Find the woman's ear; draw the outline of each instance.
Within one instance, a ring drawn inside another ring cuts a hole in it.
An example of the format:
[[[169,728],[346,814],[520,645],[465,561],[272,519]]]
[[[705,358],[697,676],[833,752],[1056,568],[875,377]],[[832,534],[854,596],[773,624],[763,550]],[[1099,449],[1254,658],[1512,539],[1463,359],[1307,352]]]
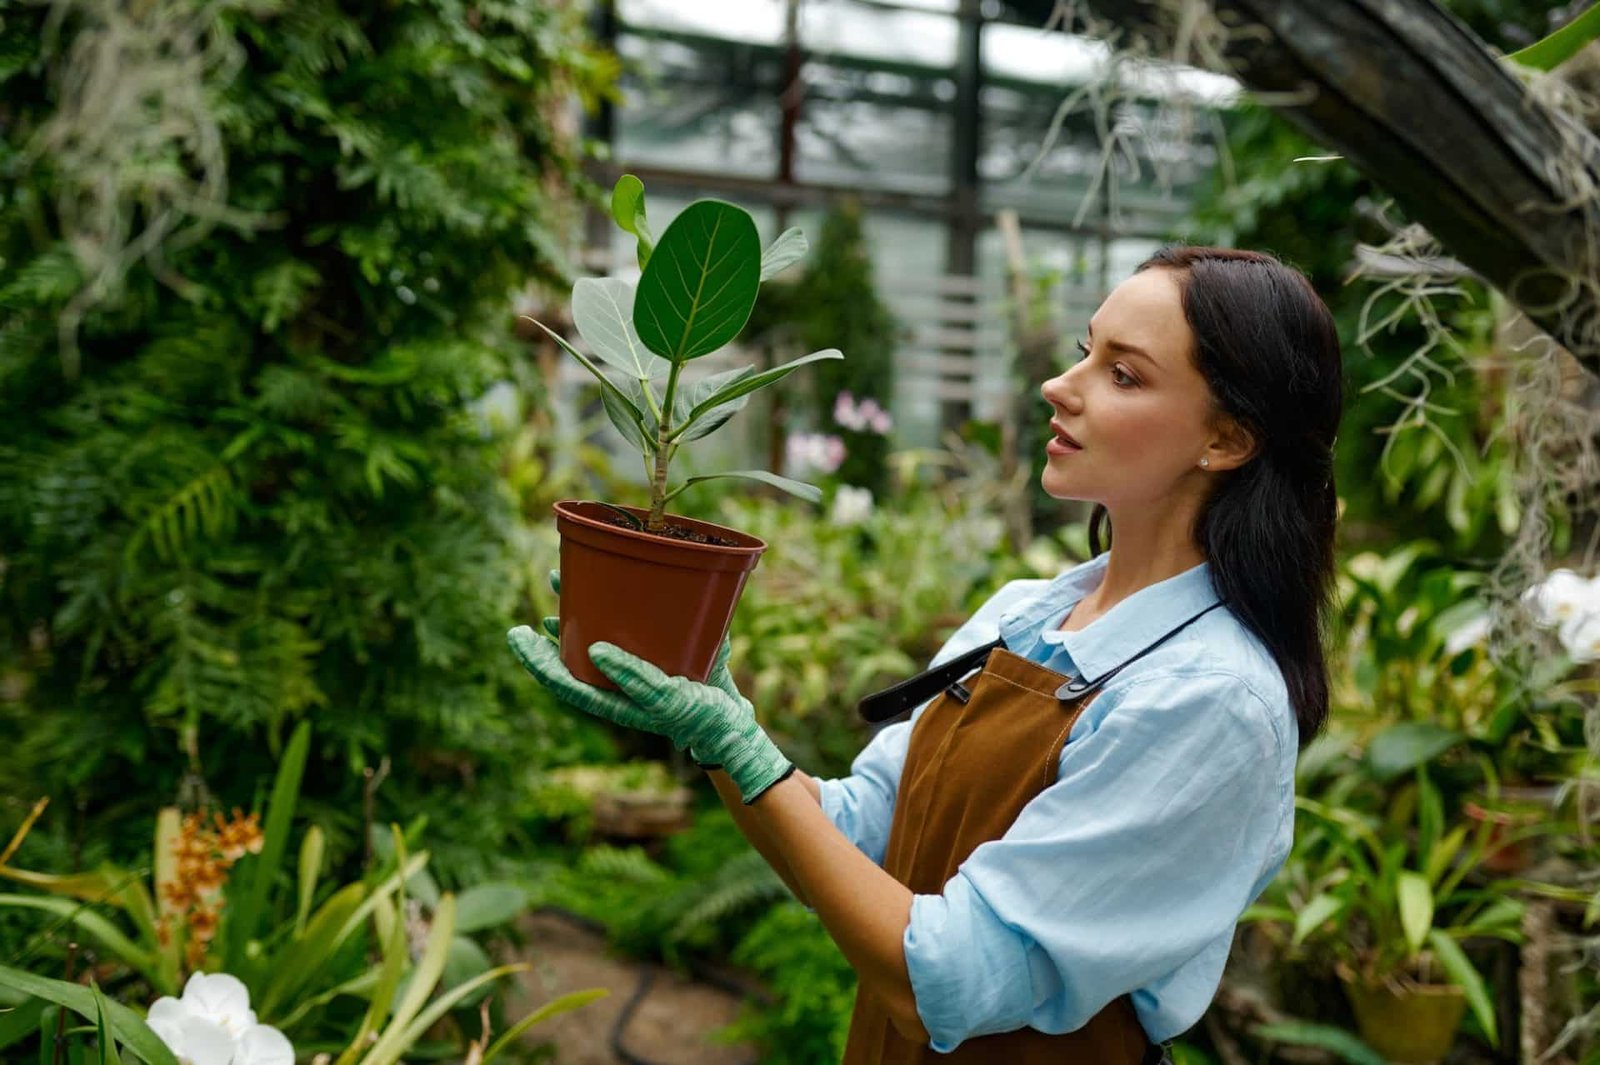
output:
[[[1207,468],[1213,472],[1235,469],[1246,464],[1258,454],[1260,447],[1256,435],[1239,420],[1223,413],[1218,418],[1215,434],[1205,453],[1209,461]]]

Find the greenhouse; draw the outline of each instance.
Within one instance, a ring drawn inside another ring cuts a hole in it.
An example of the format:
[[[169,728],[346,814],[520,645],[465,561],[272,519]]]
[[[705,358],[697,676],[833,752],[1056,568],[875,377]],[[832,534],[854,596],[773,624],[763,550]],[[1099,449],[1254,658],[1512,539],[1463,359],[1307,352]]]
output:
[[[44,0],[0,8],[0,921],[0,1061],[152,1065],[677,1065],[1068,1061],[1094,1065],[1595,1065],[1600,1043],[1600,5],[1512,0],[505,0],[495,4]]]

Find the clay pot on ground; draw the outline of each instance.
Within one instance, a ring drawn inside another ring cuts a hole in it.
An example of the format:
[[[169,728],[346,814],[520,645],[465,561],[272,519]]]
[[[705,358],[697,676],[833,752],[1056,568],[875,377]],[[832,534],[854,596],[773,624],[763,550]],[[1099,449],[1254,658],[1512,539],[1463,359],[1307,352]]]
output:
[[[579,681],[614,691],[616,686],[592,664],[586,649],[595,642],[608,642],[652,663],[667,674],[703,682],[708,677],[746,581],[767,545],[759,538],[709,522],[667,515],[668,536],[632,528],[611,508],[594,501],[563,500],[554,505],[560,541],[560,648],[562,661]],[[620,507],[643,522],[649,511],[632,507]]]
[[[633,840],[668,837],[688,829],[692,823],[691,801],[692,793],[687,789],[681,788],[665,794],[631,793],[602,793],[596,797],[592,808],[594,832],[607,837]]]
[[[1361,1038],[1386,1059],[1399,1065],[1437,1065],[1450,1050],[1467,1007],[1464,991],[1460,987],[1393,981],[1371,983],[1342,970],[1340,975],[1355,1015]]]

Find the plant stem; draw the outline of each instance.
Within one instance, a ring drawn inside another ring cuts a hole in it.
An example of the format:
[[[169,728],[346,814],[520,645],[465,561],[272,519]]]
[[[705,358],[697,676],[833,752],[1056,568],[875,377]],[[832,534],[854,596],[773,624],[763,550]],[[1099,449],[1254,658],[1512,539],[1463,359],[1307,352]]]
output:
[[[673,427],[668,424],[673,410],[678,378],[684,363],[674,362],[670,371],[662,402],[661,414],[657,419],[658,431],[655,466],[651,484],[651,508],[646,523],[647,531],[660,532],[665,526],[666,491],[668,464],[675,446],[670,443]]]

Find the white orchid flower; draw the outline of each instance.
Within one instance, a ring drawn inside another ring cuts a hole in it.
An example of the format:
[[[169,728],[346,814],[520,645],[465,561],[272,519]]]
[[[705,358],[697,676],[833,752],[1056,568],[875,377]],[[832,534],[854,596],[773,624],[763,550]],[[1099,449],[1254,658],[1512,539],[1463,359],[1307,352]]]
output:
[[[1566,651],[1575,663],[1585,663],[1600,660],[1600,610],[1576,617],[1560,627],[1559,636]]]
[[[232,1065],[294,1065],[294,1051],[289,1041],[277,1028],[258,1024],[245,1032],[238,1042]]]
[[[870,517],[873,509],[873,495],[867,488],[844,485],[839,488],[834,498],[830,519],[834,525],[847,526],[858,525]]]
[[[241,981],[226,973],[208,974],[196,972],[187,980],[181,998],[161,997],[151,1007],[146,1021],[183,1065],[293,1065],[294,1058],[291,1044],[278,1029],[257,1023],[256,1013],[249,1006],[249,991]]]
[[[1549,626],[1560,625],[1579,615],[1600,610],[1600,604],[1595,583],[1569,569],[1561,568],[1551,572],[1544,581],[1529,588],[1524,594],[1524,599],[1530,602],[1540,623]]]

